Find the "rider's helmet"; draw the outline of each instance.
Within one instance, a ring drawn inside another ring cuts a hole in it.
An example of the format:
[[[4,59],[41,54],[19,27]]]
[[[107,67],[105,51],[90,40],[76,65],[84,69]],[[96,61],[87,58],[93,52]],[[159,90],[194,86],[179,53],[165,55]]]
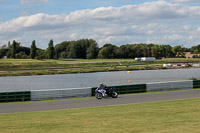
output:
[[[104,86],[103,83],[100,83],[100,87],[103,87]]]

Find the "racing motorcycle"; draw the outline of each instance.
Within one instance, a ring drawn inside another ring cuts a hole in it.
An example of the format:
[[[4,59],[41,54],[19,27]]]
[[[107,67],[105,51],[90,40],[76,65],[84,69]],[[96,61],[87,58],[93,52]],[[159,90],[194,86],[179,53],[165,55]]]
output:
[[[107,93],[105,89],[100,89],[99,91],[98,87],[95,91],[95,95],[97,99],[107,98],[108,97],[117,98],[118,96],[117,92],[114,91],[113,88],[108,88],[107,91]]]

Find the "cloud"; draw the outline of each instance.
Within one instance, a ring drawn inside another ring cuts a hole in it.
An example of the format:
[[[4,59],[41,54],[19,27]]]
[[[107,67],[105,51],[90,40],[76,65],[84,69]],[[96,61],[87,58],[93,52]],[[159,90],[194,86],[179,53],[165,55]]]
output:
[[[155,2],[151,2],[145,3],[138,5],[130,5],[119,7],[102,7],[94,9],[79,10],[69,13],[71,14],[55,15],[50,15],[42,13],[37,14],[29,16],[23,16],[6,22],[0,23],[0,39],[5,43],[10,40],[16,38],[23,44],[30,46],[32,39],[40,42],[38,47],[47,47],[46,43],[47,44],[50,39],[54,39],[54,42],[57,43],[67,40],[73,40],[85,38],[91,38],[96,40],[101,46],[106,43],[112,43],[116,45],[130,43],[151,43],[168,44],[177,45],[182,44],[188,47],[192,45],[196,45],[198,41],[197,36],[200,36],[200,26],[199,22],[200,14],[200,7],[196,6],[190,6],[166,2],[167,1],[159,1]]]
[[[183,3],[185,2],[192,3],[200,2],[200,0],[171,0],[171,2],[180,3],[184,2]]]
[[[47,0],[20,0],[20,4],[22,5],[32,3],[45,3],[49,1]]]

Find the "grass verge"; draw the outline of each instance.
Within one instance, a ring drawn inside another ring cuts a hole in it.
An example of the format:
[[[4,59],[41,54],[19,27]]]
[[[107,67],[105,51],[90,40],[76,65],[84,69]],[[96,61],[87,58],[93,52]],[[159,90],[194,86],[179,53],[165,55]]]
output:
[[[135,61],[132,59],[90,59],[92,60],[86,59],[66,59],[52,60],[44,59],[46,60],[25,59],[0,59],[0,76],[18,76],[39,75],[47,75],[58,74],[79,73],[102,72],[112,71],[116,71],[137,70],[143,70],[162,69],[166,69],[168,68],[162,66],[163,63],[174,62],[199,62],[200,60],[198,59],[188,59],[180,58],[182,59],[173,58],[175,59],[168,58],[164,60],[149,61],[141,62]]]
[[[125,132],[129,133],[140,132],[167,133],[175,132],[177,133],[200,132],[199,124],[200,122],[200,98],[192,99],[171,101],[159,102],[137,104],[133,104],[113,106],[99,107],[89,108],[75,109],[51,111],[27,113],[1,114],[0,117],[1,121],[0,126],[0,132],[13,133],[11,132],[18,133],[28,132],[31,133],[41,133],[45,132],[54,133],[66,132],[71,133],[103,133],[101,132],[111,133],[115,132],[120,133]]]

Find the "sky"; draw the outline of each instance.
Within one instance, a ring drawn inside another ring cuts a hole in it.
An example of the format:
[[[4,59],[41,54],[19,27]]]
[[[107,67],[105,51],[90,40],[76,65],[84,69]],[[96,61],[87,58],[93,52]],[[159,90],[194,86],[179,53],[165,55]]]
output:
[[[96,40],[100,47],[107,43],[110,43],[118,46],[126,44],[146,43],[148,44],[152,43],[157,44],[168,44],[172,46],[180,45],[188,48],[200,44],[200,0],[0,0],[0,46],[8,43],[9,40],[12,44],[13,39],[21,43],[22,46],[29,47],[34,39],[36,42],[36,47],[44,49],[48,47],[49,40],[53,39],[55,45],[61,42],[88,38]]]

